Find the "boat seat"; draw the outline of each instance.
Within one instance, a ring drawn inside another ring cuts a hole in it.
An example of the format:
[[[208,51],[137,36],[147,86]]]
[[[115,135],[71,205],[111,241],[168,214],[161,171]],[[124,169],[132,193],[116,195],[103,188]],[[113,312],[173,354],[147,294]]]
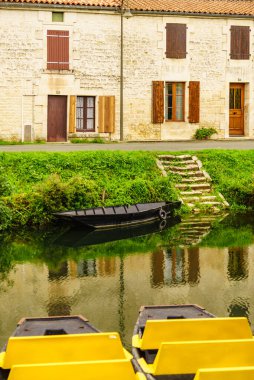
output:
[[[230,368],[226,368],[202,369],[198,370],[194,379],[195,380],[254,380],[254,367],[228,367]]]
[[[53,363],[59,363],[89,360],[107,360],[132,358],[132,355],[127,352],[123,347],[118,333],[93,333],[88,334],[53,335],[43,336],[15,337],[10,337],[7,344],[6,352],[0,353],[0,367],[4,369],[10,369],[13,365],[26,364]]]
[[[81,380],[85,379],[90,380],[145,380],[146,379],[144,375],[140,373],[135,373],[130,360],[97,361],[90,362],[90,361],[67,363],[57,363],[33,365],[19,365],[12,368],[9,375],[8,380],[71,380],[69,379]]]
[[[216,340],[204,341],[182,342],[161,343],[160,347],[153,364],[147,364],[143,358],[137,360],[145,372],[151,373],[154,375],[164,375],[168,374],[172,375],[181,374],[195,374],[199,368],[222,368],[229,367],[254,366],[254,339],[239,340]]]
[[[132,346],[144,350],[159,350],[160,343],[165,342],[184,341],[217,340],[240,339],[252,339],[252,332],[247,319],[248,318],[212,318],[190,319],[155,320],[147,320],[142,338],[137,335],[133,336]]]

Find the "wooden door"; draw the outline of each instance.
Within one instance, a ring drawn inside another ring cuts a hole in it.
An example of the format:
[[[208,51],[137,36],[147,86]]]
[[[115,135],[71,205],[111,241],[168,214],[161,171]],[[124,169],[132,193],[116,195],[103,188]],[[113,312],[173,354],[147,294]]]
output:
[[[47,142],[65,142],[67,139],[67,96],[59,96],[48,96],[48,115],[47,138]]]
[[[244,84],[230,84],[229,103],[229,135],[232,136],[243,136],[244,134]]]

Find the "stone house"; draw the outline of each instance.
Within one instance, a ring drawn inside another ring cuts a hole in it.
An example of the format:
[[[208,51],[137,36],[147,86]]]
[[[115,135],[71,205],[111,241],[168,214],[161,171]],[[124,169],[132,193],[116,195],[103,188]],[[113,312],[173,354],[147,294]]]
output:
[[[73,137],[100,137],[111,140],[168,140],[191,139],[198,127],[212,127],[217,129],[219,139],[233,136],[254,137],[254,31],[254,2],[250,0],[17,0],[1,0],[0,8],[0,139],[23,141],[41,139],[51,142],[64,142]],[[125,18],[128,8],[133,16]]]

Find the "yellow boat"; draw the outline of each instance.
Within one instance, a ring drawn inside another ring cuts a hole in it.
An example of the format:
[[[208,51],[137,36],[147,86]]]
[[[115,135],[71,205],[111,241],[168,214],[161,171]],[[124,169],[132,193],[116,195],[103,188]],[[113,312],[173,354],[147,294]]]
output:
[[[134,329],[132,344],[133,348],[132,352],[137,370],[143,373],[148,380],[187,380],[191,379],[200,380],[254,380],[254,340],[247,318],[218,318],[196,305],[170,305],[168,306],[143,306],[140,310],[138,320]]]
[[[69,316],[67,317],[29,318],[22,319],[18,325],[14,333],[9,339],[4,351],[0,353],[0,378],[11,380],[90,380],[143,380],[145,376],[135,371],[132,362],[132,356],[123,346],[118,333],[114,332],[104,333],[100,332],[95,328],[84,318],[80,316]]]

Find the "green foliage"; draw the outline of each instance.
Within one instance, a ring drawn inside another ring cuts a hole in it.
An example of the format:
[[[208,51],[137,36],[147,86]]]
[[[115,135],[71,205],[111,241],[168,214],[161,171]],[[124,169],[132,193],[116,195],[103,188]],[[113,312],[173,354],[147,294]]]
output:
[[[163,178],[156,165],[154,154],[145,152],[102,152],[53,153],[0,153],[0,163],[5,176],[7,187],[2,189],[2,193],[6,198],[6,204],[11,216],[3,225],[15,227],[30,225],[35,226],[43,226],[52,220],[53,213],[57,211],[109,205],[130,204],[140,202],[177,199],[176,193],[169,178]]]
[[[78,144],[91,143],[95,143],[104,144],[105,142],[105,140],[99,137],[95,138],[71,138],[70,141],[71,143]]]
[[[193,137],[198,140],[200,140],[209,139],[213,134],[217,134],[217,130],[216,129],[211,127],[210,128],[206,128],[204,127],[202,128],[198,128],[194,134],[194,136]]]
[[[209,151],[197,152],[196,154],[203,164],[204,168],[212,178],[215,189],[221,192],[229,203],[231,207],[234,211],[241,211],[254,207],[254,183],[253,179],[254,171],[254,151],[231,151],[227,150],[223,151],[217,150],[211,150]]]
[[[4,230],[11,224],[12,220],[12,213],[10,209],[5,203],[3,200],[0,200],[0,231]]]

